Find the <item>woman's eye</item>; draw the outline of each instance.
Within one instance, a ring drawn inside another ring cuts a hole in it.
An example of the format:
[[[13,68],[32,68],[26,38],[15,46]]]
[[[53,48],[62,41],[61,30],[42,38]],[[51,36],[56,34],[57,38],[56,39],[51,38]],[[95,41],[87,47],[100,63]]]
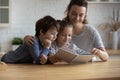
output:
[[[74,13],[71,15],[75,16],[78,15]]]
[[[81,14],[78,16],[82,17],[84,15]]]

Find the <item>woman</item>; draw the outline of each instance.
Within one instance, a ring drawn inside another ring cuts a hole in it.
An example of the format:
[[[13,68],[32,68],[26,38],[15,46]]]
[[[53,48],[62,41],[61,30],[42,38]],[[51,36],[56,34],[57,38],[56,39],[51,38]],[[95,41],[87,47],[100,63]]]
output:
[[[72,23],[73,27],[74,27],[73,29],[73,33],[72,40],[79,48],[84,50],[88,52],[90,52],[95,55],[99,57],[102,61],[107,61],[109,57],[108,53],[106,51],[101,38],[100,35],[97,30],[93,27],[87,24],[86,15],[87,17],[87,10],[88,2],[85,0],[71,0],[66,10],[66,12],[67,16],[64,19]],[[34,40],[34,38],[30,36],[26,36],[25,39],[26,43],[28,44],[32,44]]]
[[[66,15],[65,20],[67,20],[71,22],[74,27],[73,32],[73,36],[72,41],[80,48],[84,50],[89,52],[90,50],[92,54],[96,55],[103,61],[107,61],[109,56],[108,55],[108,54],[105,49],[101,38],[97,30],[93,27],[87,24],[86,15],[87,17],[87,10],[88,2],[85,0],[71,0],[71,1],[68,6],[66,10],[67,16]]]

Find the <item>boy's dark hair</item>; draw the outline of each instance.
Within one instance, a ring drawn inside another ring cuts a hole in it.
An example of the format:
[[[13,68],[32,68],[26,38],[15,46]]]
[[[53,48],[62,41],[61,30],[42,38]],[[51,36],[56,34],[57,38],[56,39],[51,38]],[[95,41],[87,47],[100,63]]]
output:
[[[87,0],[70,0],[70,2],[67,7],[65,12],[68,13],[69,11],[73,5],[81,6],[86,8],[86,14],[87,12],[88,3]],[[89,22],[87,20],[85,15],[85,20],[82,22],[86,24],[87,23]],[[65,20],[68,20],[69,22],[68,14],[67,15],[65,18]]]
[[[52,17],[48,15],[49,16],[46,16],[38,20],[35,25],[35,29],[36,33],[35,36],[39,36],[40,35],[40,31],[43,31],[41,32],[45,34],[51,27],[55,27],[58,31],[59,29],[59,23],[56,21],[58,20],[56,20]]]

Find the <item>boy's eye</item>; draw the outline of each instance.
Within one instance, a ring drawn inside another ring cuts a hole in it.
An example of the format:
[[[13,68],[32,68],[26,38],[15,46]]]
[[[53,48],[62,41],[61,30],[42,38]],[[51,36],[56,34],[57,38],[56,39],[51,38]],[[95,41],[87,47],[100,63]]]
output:
[[[57,33],[50,33],[53,35],[57,35]]]
[[[50,33],[53,35],[55,35],[55,33]]]

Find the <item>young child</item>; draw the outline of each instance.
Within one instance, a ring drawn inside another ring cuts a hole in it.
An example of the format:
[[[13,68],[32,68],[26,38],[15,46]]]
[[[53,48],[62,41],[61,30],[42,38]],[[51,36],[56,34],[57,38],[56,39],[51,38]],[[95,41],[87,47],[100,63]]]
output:
[[[57,62],[62,61],[54,56],[54,55],[58,50],[59,48],[66,47],[74,51],[79,54],[90,54],[90,53],[83,50],[79,48],[73,43],[71,42],[73,31],[73,27],[71,23],[63,20],[64,21],[58,21],[60,25],[60,27],[57,38],[51,47],[51,54],[49,54],[50,56],[49,55],[49,60],[52,64],[53,63]]]
[[[51,43],[55,40],[58,33],[59,26],[58,22],[52,17],[50,16],[46,16],[42,18],[37,21],[35,27],[35,31],[36,31],[35,35],[35,39],[32,45],[30,46],[26,45],[26,43],[24,43],[18,48],[14,51],[10,51],[4,55],[1,59],[1,61],[8,63],[31,63],[40,64],[44,64],[46,63],[48,58],[47,57],[50,50],[49,49],[51,45]]]

